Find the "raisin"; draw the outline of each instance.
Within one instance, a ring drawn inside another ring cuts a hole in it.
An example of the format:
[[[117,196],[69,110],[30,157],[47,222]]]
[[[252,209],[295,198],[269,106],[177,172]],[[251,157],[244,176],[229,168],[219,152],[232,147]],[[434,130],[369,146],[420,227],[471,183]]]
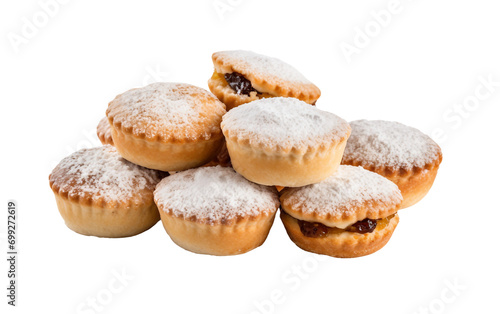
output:
[[[313,222],[309,222],[300,220],[298,221],[300,229],[304,236],[311,237],[323,237],[327,235],[328,233],[329,227],[326,226],[320,223]]]
[[[366,218],[366,219],[357,222],[350,226],[347,230],[352,232],[356,232],[361,234],[373,232],[377,226],[377,221],[375,220],[370,219]]]
[[[226,80],[232,89],[239,95],[244,94],[248,96],[250,95],[250,93],[254,91],[257,92],[252,86],[251,82],[242,75],[238,73],[234,72],[232,73],[228,73],[224,74],[224,76]]]

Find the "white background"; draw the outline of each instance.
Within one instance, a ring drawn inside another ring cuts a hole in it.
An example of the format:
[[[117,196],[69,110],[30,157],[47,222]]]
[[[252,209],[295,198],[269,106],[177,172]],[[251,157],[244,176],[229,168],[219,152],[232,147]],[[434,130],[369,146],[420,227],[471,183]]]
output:
[[[6,307],[7,263],[1,257],[1,313],[383,313],[488,313],[498,310],[499,259],[498,151],[500,86],[493,87],[488,96],[480,80],[500,81],[500,3],[492,1],[460,1],[402,0],[384,27],[378,26],[372,13],[392,7],[389,0],[351,1],[257,1],[233,0],[211,1],[66,1],[44,22],[44,12],[38,1],[1,1],[0,69],[2,154],[1,191],[1,256],[5,256],[6,204],[10,198],[19,201],[19,285],[18,308]],[[113,96],[128,89],[158,80],[186,82],[206,88],[213,69],[211,54],[218,50],[245,49],[280,58],[296,67],[323,91],[317,107],[333,112],[349,121],[361,118],[395,120],[418,128],[437,139],[445,156],[433,189],[421,203],[400,212],[400,223],[387,247],[370,256],[354,259],[322,258],[299,249],[288,239],[280,220],[276,220],[266,243],[250,253],[233,257],[215,257],[192,254],[174,245],[160,223],[141,235],[123,239],[102,239],[78,235],[67,228],[59,215],[47,176],[60,159],[79,148],[98,145],[95,128]],[[370,36],[348,62],[340,45],[353,45],[358,29],[369,28]],[[17,46],[10,42],[34,16],[39,18],[37,30]],[[124,271],[130,276],[123,285],[115,281],[115,273]],[[97,297],[98,312],[91,309],[88,302]],[[225,12],[218,12],[213,4],[227,7]],[[482,99],[475,103],[478,88]]]

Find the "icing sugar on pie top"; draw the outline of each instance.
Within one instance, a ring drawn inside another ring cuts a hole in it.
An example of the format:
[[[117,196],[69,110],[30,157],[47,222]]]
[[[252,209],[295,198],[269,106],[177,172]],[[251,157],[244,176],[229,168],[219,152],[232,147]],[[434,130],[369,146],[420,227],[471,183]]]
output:
[[[301,150],[319,146],[330,146],[332,142],[337,142],[348,137],[350,130],[349,123],[332,113],[324,111],[299,100],[292,98],[275,97],[259,100],[234,108],[225,115],[221,126],[226,137],[248,140],[250,145],[289,150],[293,148]]]
[[[311,82],[306,78],[296,69],[287,63],[279,59],[263,55],[251,51],[237,50],[232,51],[222,51],[214,54],[216,59],[222,62],[230,64],[235,71],[244,75],[250,74],[257,75],[265,75],[267,80],[276,82],[277,83],[283,80],[306,84],[311,84]]]
[[[282,196],[282,203],[287,212],[298,219],[316,221],[320,220],[332,227],[344,228],[357,221],[367,218],[378,219],[394,213],[403,199],[401,193],[396,185],[384,177],[360,167],[348,166],[340,166],[335,174],[318,183],[298,188],[286,189]]]
[[[122,158],[113,146],[105,145],[101,147],[80,150],[63,159],[52,172],[49,179],[51,187],[61,195],[73,200],[78,200],[84,202],[101,202],[107,205],[126,203],[130,201],[136,203],[149,202],[156,184],[161,180],[162,176],[161,172],[144,168],[129,162]]]
[[[276,189],[272,187],[261,186],[248,181],[231,168],[218,166],[214,167],[202,167],[176,173],[164,179],[159,183],[155,192],[155,202],[159,208],[178,217],[184,217],[185,219],[199,221],[210,224],[219,223],[225,223],[256,216],[273,214],[279,206],[279,202]]]
[[[203,89],[189,84],[160,82],[151,84],[141,88],[132,89],[116,97],[108,106],[107,115],[114,127],[119,127],[124,131],[148,139],[166,142],[171,141],[194,141],[199,139],[206,140],[221,134],[219,126],[222,116],[225,112],[225,106],[211,93]]]
[[[348,139],[343,159],[343,162],[368,167],[378,168],[383,167],[390,170],[396,171],[402,169],[409,171],[415,168],[423,168],[427,165],[431,165],[440,161],[442,155],[440,147],[427,135],[416,129],[397,122],[384,121],[380,120],[358,120],[350,123],[352,130],[350,138]]]

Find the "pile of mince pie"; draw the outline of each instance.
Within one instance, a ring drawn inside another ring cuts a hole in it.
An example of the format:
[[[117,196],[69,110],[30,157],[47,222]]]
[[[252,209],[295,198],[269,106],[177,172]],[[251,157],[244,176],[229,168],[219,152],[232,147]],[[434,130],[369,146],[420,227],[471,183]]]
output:
[[[221,51],[213,54],[214,72],[208,83],[211,93],[199,87],[181,83],[156,83],[124,92],[109,103],[105,118],[98,123],[97,132],[103,146],[78,151],[63,159],[50,174],[49,180],[61,215],[69,228],[80,234],[101,237],[127,237],[146,231],[160,220],[171,239],[182,248],[196,253],[216,255],[231,255],[245,253],[263,244],[271,228],[277,210],[291,240],[303,250],[335,257],[357,257],[370,254],[380,249],[388,242],[399,221],[398,210],[414,205],[424,197],[432,186],[442,159],[441,149],[433,140],[418,130],[396,122],[360,120],[349,123],[332,113],[318,109],[315,105],[321,91],[293,67],[283,61],[248,51]]]

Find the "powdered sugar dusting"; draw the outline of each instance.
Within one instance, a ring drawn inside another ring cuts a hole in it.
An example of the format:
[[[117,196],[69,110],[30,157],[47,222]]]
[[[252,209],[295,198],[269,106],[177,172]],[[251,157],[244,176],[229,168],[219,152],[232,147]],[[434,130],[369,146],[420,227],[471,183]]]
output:
[[[236,50],[232,51],[224,51],[215,53],[229,60],[234,67],[242,68],[246,68],[248,72],[264,74],[267,76],[274,77],[278,79],[307,84],[311,84],[311,82],[304,77],[300,72],[290,65],[276,58],[265,56],[251,51]]]
[[[60,189],[60,193],[69,193],[70,197],[78,196],[82,197],[86,197],[90,196],[93,200],[103,199],[107,201],[114,201],[121,202],[130,200],[137,197],[137,192],[144,192],[145,188],[152,192],[155,186],[161,179],[160,172],[144,168],[129,162],[122,158],[113,146],[107,145],[100,147],[80,150],[63,159],[52,172],[50,176],[51,183],[55,183]]]
[[[331,113],[321,110],[302,101],[292,98],[275,97],[258,100],[235,108],[230,111],[223,117],[222,128],[226,135],[226,130],[240,138],[250,138],[250,143],[255,145],[262,144],[269,147],[279,146],[284,148],[301,147],[313,147],[317,145],[327,145],[346,137],[350,131],[349,125],[346,121]]]
[[[279,206],[279,202],[276,189],[272,187],[261,186],[248,181],[238,174],[232,168],[216,166],[217,167],[202,167],[176,173],[162,180],[158,185],[154,193],[157,206],[166,211],[170,209],[175,216],[187,218],[194,217],[198,220],[202,220],[210,224],[228,221],[241,217],[256,216],[262,213],[274,213]]]
[[[372,208],[373,204],[378,203],[385,207],[390,208],[396,206],[401,203],[403,199],[401,193],[396,185],[382,176],[359,167],[341,165],[336,173],[322,182],[298,188],[289,188],[286,192],[286,199],[288,203],[293,204],[292,208],[301,208],[301,212],[306,214],[315,213],[322,215],[331,215],[336,217],[340,217],[354,215],[359,208],[368,206],[368,211],[373,210],[379,210],[376,208]]]
[[[376,167],[381,166],[393,169],[401,169],[410,170],[414,167],[423,167],[427,164],[432,163],[439,159],[441,154],[441,149],[429,136],[414,128],[395,122],[376,120],[371,121],[367,120],[359,120],[350,123],[352,128],[352,133],[347,143],[344,155],[344,160],[361,162],[362,166],[372,166]]]
[[[133,89],[117,96],[109,105],[106,116],[113,118],[113,124],[119,123],[125,128],[132,128],[135,135],[143,134],[148,138],[159,136],[166,139],[173,138],[196,139],[200,138],[209,139],[213,133],[220,133],[219,125],[222,116],[225,112],[225,106],[213,95],[204,89],[187,84],[158,82],[148,85],[142,88]]]

